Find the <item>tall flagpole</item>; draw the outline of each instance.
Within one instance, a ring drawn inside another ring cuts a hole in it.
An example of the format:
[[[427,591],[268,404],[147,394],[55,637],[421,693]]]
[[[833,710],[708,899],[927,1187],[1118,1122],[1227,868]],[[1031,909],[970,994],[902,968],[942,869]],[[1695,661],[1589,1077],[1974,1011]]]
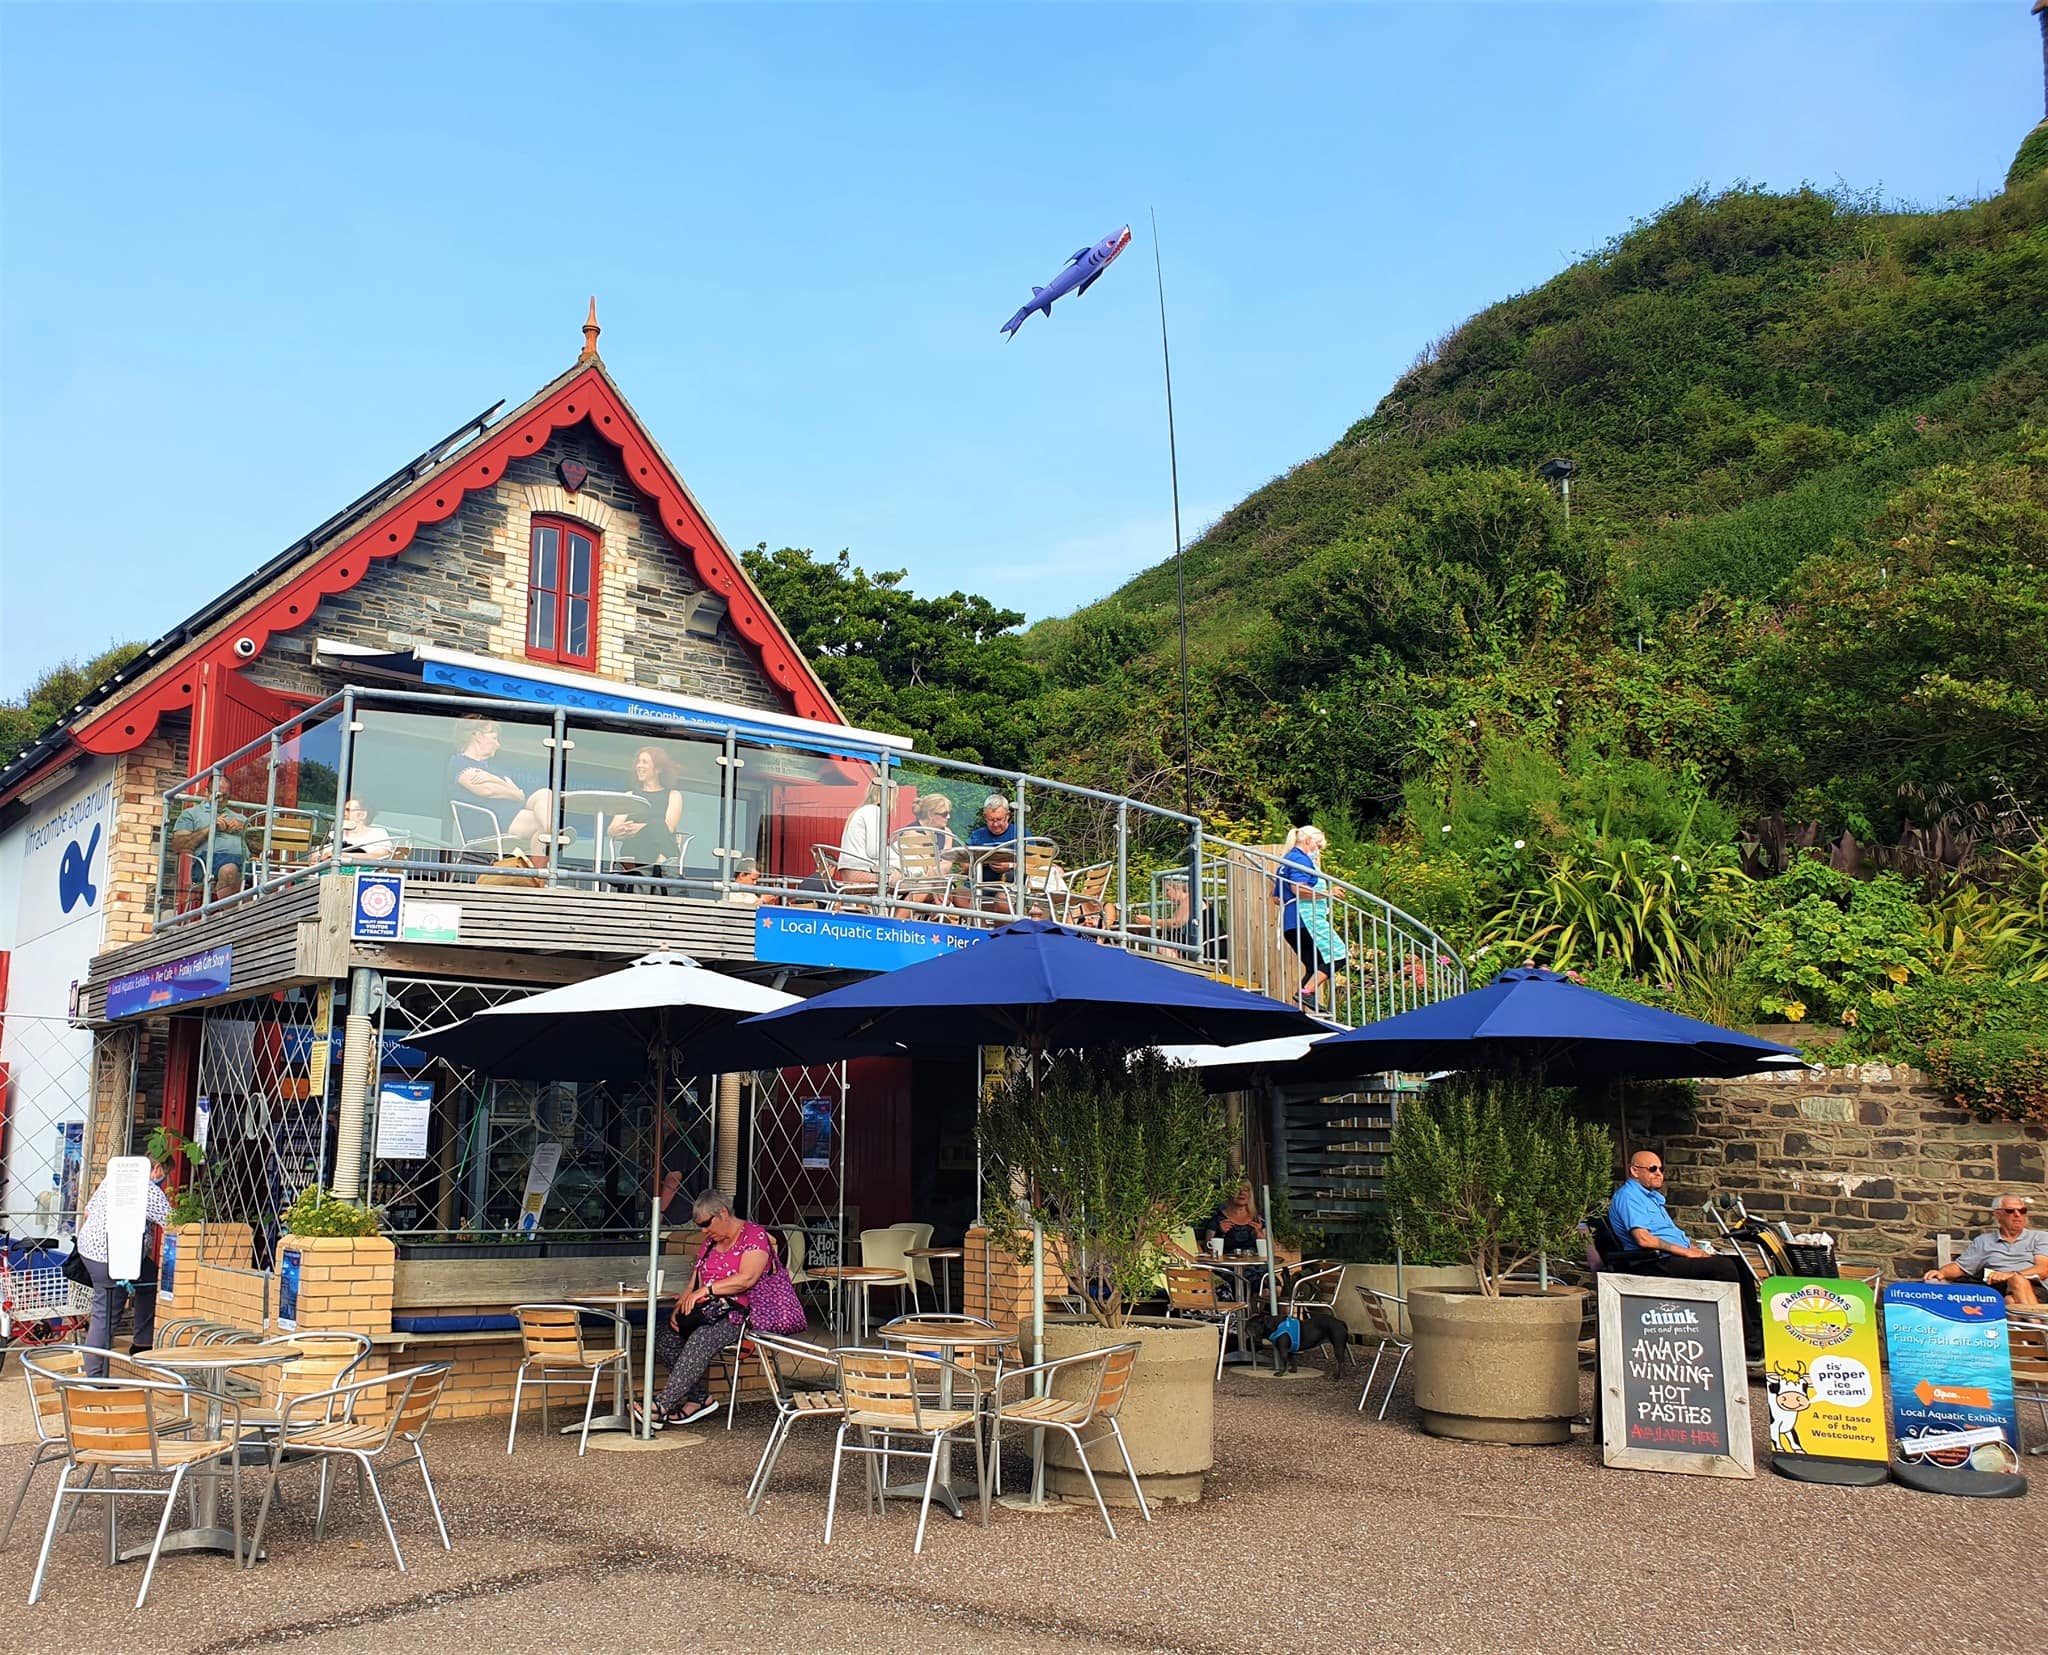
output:
[[[1173,507],[1179,643],[1179,661],[1184,759],[1184,812],[1192,819],[1195,815],[1193,779],[1193,754],[1185,577],[1169,346],[1163,286],[1163,273],[1155,209],[1151,214],[1160,316]]]

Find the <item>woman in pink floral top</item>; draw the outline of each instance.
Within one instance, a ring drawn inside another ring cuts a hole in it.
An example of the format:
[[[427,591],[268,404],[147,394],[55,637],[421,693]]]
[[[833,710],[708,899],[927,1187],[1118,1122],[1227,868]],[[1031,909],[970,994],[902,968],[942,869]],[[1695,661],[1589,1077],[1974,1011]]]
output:
[[[691,1214],[706,1236],[691,1281],[677,1303],[655,1348],[669,1369],[666,1385],[656,1400],[654,1424],[658,1427],[672,1421],[698,1421],[715,1412],[718,1404],[710,1398],[704,1377],[717,1354],[738,1344],[750,1314],[763,1331],[796,1332],[804,1329],[803,1313],[771,1237],[761,1226],[737,1219],[725,1195],[709,1191],[696,1199]]]

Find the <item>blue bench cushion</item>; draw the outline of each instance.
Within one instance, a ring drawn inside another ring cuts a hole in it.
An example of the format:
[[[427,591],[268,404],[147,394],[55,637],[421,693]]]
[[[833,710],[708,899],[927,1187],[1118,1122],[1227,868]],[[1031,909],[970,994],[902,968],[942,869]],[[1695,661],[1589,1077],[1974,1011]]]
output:
[[[517,1317],[511,1314],[465,1314],[445,1315],[397,1314],[392,1317],[393,1331],[420,1334],[506,1331],[517,1332],[519,1324]]]

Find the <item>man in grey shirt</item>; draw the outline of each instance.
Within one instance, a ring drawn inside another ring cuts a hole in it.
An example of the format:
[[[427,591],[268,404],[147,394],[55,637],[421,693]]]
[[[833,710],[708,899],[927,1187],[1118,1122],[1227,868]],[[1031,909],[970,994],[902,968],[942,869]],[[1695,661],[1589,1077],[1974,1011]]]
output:
[[[1957,1259],[1925,1275],[1925,1281],[1981,1280],[1985,1285],[1999,1288],[2013,1304],[2036,1305],[2043,1302],[2043,1282],[2048,1279],[2048,1232],[2028,1227],[2029,1197],[2010,1193],[2000,1196],[1992,1207],[1996,1230],[1977,1236]]]

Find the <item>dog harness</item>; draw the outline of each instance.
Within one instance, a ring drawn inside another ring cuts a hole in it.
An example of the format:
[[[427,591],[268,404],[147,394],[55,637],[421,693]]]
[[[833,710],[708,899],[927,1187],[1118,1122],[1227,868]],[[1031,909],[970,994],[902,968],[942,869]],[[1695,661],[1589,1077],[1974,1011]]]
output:
[[[1301,1344],[1301,1325],[1298,1317],[1290,1316],[1277,1323],[1271,1336],[1271,1343],[1277,1348],[1284,1340],[1291,1351],[1299,1351]]]

